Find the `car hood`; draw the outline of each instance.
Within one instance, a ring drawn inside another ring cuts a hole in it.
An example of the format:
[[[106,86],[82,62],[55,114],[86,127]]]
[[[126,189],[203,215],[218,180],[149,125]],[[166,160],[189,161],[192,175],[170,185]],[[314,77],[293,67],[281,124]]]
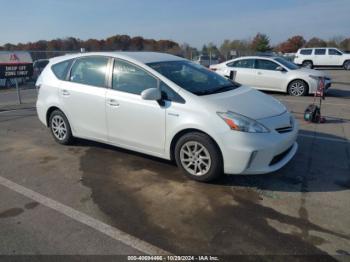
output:
[[[205,100],[205,102],[218,112],[224,112],[229,111],[240,114],[255,120],[274,116],[282,114],[286,111],[286,107],[281,103],[277,100],[271,96],[265,94],[252,88],[246,86],[242,86],[232,91],[209,95],[200,97]]]
[[[298,69],[298,72],[300,72],[308,76],[310,75],[320,77],[326,77],[331,78],[323,71],[317,70],[305,68],[302,68]]]

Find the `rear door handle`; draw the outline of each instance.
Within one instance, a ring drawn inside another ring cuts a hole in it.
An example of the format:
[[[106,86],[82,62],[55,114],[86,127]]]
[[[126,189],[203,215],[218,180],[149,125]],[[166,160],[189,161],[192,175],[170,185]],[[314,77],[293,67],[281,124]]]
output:
[[[107,101],[108,105],[112,106],[113,107],[118,107],[120,105],[118,101],[114,99],[109,99],[107,100],[108,102]]]
[[[65,96],[69,96],[70,94],[68,90],[63,89],[62,91],[62,95]]]
[[[262,72],[257,72],[258,75],[262,75]]]

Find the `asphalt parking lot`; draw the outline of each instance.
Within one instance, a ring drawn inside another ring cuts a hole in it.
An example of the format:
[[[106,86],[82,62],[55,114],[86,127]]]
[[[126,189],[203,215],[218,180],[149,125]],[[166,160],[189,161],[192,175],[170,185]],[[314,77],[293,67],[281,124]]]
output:
[[[35,90],[28,91],[26,108],[17,110],[13,107],[5,106],[0,111],[0,200],[0,246],[0,254],[73,254],[77,255],[98,254],[130,254],[156,252],[167,252],[179,254],[210,254],[215,255],[252,254],[330,255],[329,259],[350,259],[350,72],[332,69],[331,74],[336,81],[323,104],[323,113],[328,121],[323,124],[309,124],[302,120],[304,109],[313,101],[312,97],[292,97],[282,94],[271,94],[282,102],[294,113],[300,124],[299,149],[294,159],[286,166],[273,174],[254,176],[227,176],[216,182],[207,184],[190,181],[170,162],[94,142],[79,140],[72,146],[61,146],[55,143],[49,132],[37,119],[35,109],[30,108],[31,99],[35,98]]]

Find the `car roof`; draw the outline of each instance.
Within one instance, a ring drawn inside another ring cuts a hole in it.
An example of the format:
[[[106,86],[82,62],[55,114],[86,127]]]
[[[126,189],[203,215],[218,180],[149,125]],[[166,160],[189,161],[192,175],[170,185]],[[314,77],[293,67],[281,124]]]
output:
[[[241,57],[229,60],[230,61],[223,62],[225,63],[238,60],[247,59],[265,59],[272,60],[276,58],[278,58],[278,56],[244,56],[242,57]]]
[[[119,51],[117,52],[90,52],[71,54],[53,58],[52,57],[51,62],[55,63],[58,62],[79,57],[90,56],[98,55],[99,56],[106,56],[124,59],[132,61],[136,61],[144,64],[156,62],[175,61],[185,60],[186,59],[173,55],[164,53],[156,52],[128,52]]]

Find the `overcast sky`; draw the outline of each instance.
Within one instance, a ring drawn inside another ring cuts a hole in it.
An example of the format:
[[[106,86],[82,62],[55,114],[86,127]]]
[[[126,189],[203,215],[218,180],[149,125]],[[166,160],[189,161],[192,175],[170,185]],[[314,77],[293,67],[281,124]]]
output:
[[[34,41],[42,39],[48,40],[72,36],[83,39],[94,38],[100,39],[117,34],[127,34],[133,36],[142,36],[146,38],[163,39],[171,39],[180,43],[186,42],[197,47],[201,47],[203,43],[212,42],[219,45],[225,39],[247,39],[253,37],[258,31],[269,35],[273,44],[284,40],[293,35],[299,34],[307,38],[315,36],[327,39],[333,36],[343,36],[350,37],[350,0],[235,0],[92,0],[0,0],[1,13],[0,18],[0,44]]]

